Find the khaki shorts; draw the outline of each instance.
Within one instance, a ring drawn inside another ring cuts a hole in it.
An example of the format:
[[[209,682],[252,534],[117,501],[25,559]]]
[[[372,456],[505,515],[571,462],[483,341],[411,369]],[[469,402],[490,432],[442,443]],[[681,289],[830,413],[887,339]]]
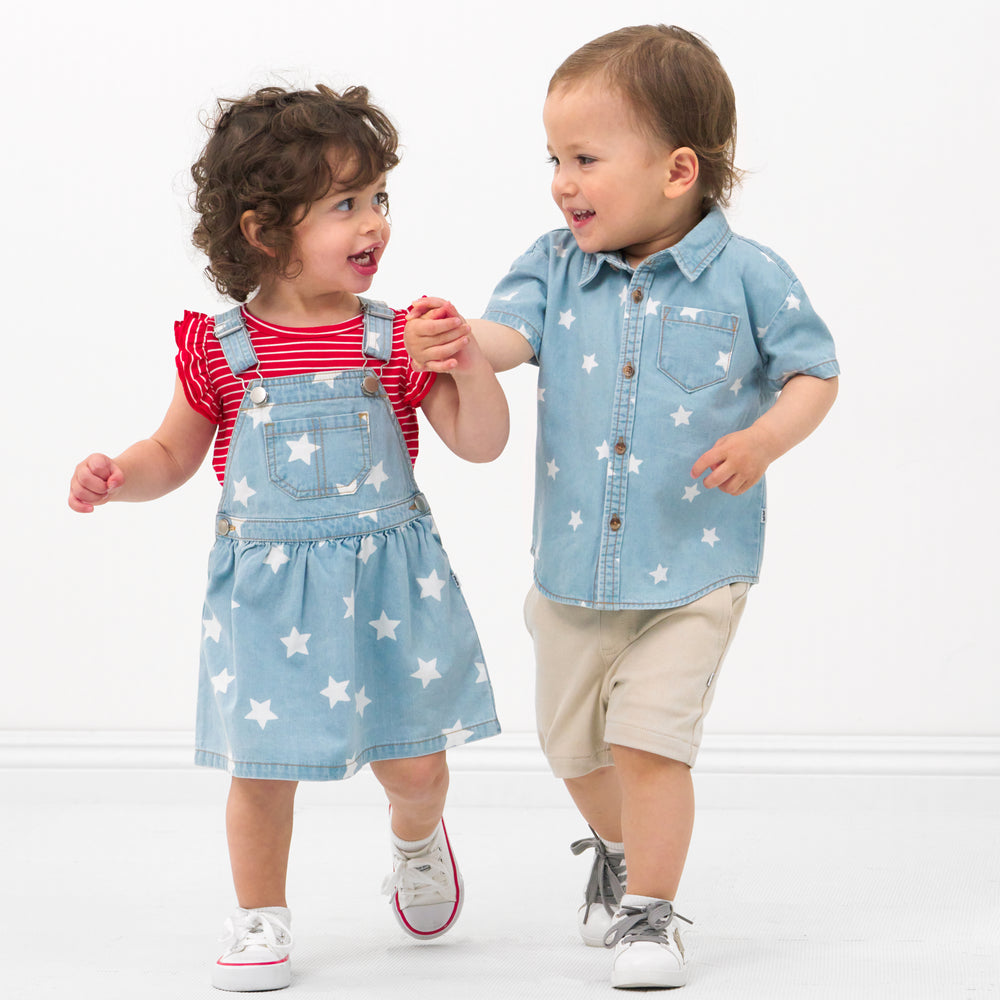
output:
[[[524,604],[525,621],[534,641],[536,660],[536,711],[540,743],[556,777],[578,778],[613,762],[610,745],[615,744],[646,751],[693,765],[700,745],[703,722],[713,699],[717,676],[742,614],[748,589],[746,582],[724,586],[687,605],[666,609],[602,611],[550,601],[532,587]]]

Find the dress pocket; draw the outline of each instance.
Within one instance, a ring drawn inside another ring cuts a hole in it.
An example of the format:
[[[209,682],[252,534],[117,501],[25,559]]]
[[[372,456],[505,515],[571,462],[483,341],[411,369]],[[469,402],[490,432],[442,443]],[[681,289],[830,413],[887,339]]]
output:
[[[725,380],[728,373],[739,322],[737,315],[690,307],[674,306],[663,306],[658,366],[663,373],[687,392],[695,392]]]
[[[356,493],[373,467],[368,413],[363,411],[319,417],[303,417],[281,420],[264,425],[269,481],[294,499],[310,499]]]

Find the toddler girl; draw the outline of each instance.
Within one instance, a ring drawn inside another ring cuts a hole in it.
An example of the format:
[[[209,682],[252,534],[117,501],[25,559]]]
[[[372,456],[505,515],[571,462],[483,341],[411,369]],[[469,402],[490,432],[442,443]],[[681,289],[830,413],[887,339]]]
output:
[[[214,438],[213,465],[222,484],[205,606],[196,737],[196,763],[230,772],[227,831],[238,909],[229,920],[225,950],[214,967],[212,985],[229,991],[269,990],[289,986],[291,933],[284,889],[297,781],[347,778],[368,762],[389,798],[394,870],[383,887],[405,932],[428,939],[451,928],[463,904],[463,885],[442,818],[448,783],[445,749],[495,734],[500,730],[478,637],[411,467],[417,452],[417,405],[452,451],[471,461],[492,461],[507,442],[507,404],[490,366],[470,336],[451,374],[415,373],[403,349],[404,313],[365,298],[390,237],[385,175],[397,164],[397,131],[360,86],[338,94],[321,84],[308,92],[267,87],[241,100],[221,102],[204,151],[192,170],[196,185],[194,242],[210,258],[207,270],[219,290],[241,304],[216,317],[189,312],[175,325],[177,376],[173,399],[159,429],[115,458],[96,453],[77,465],[68,504],[84,514],[109,501],[149,501],[178,487],[197,470]]]

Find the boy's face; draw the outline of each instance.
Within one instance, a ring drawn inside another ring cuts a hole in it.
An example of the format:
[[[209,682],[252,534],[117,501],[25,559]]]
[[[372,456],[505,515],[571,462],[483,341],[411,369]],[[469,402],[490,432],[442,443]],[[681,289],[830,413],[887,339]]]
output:
[[[687,200],[665,195],[671,170],[671,149],[650,139],[635,125],[633,113],[623,97],[594,79],[557,87],[547,98],[542,115],[554,168],[551,191],[580,248],[586,252],[621,251],[633,266],[646,257],[677,242],[692,226]]]

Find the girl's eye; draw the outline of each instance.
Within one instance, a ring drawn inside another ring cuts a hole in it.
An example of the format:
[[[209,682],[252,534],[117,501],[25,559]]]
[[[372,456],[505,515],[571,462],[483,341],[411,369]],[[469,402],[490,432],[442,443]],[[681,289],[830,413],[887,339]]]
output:
[[[559,166],[559,161],[557,157],[553,156],[549,156],[546,162],[550,165],[555,166]]]
[[[579,163],[583,166],[585,166],[596,162],[595,158],[583,155],[579,155],[577,158],[578,163]]]
[[[383,191],[376,194],[373,200],[373,204],[377,206],[383,215],[388,215],[389,207],[389,197],[387,193]]]
[[[339,202],[334,206],[334,210],[340,212],[349,212],[353,210],[354,206],[354,198],[346,198]]]

